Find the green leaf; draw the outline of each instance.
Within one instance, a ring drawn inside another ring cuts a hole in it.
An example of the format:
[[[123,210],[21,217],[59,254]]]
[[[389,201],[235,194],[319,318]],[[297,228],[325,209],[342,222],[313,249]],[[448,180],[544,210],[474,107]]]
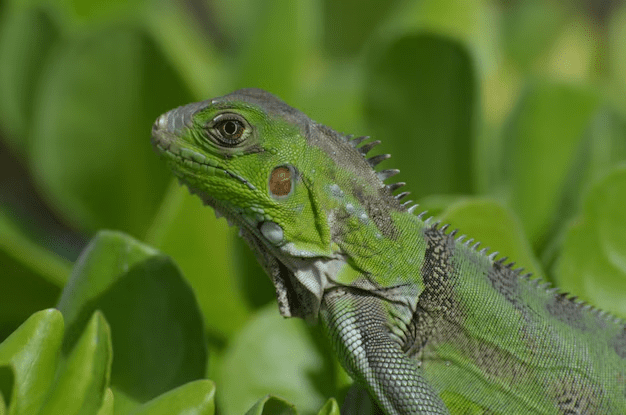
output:
[[[418,197],[433,193],[469,193],[473,190],[471,148],[474,138],[475,120],[475,76],[470,57],[462,45],[446,38],[425,34],[405,36],[393,42],[385,49],[371,58],[366,84],[365,113],[375,137],[383,141],[394,157],[392,167],[399,168],[407,179],[415,178],[410,187]]]
[[[172,180],[166,196],[147,237],[148,242],[174,258],[181,268],[196,293],[205,321],[206,326],[212,336],[216,336],[222,340],[242,327],[248,314],[248,308],[241,292],[237,289],[233,249],[234,236],[223,219],[218,222],[212,209],[203,205],[197,196],[190,195],[186,188],[180,187],[176,181]]]
[[[112,358],[112,347],[109,327],[101,312],[96,311],[81,336],[76,345],[63,364],[45,404],[40,412],[40,415],[54,415],[79,414],[90,415],[95,414],[102,404],[109,384]]]
[[[400,2],[396,0],[389,1],[371,0],[351,0],[345,1],[323,0],[324,16],[324,46],[333,56],[347,56],[356,54],[361,50],[378,25],[394,7]]]
[[[59,52],[42,82],[33,118],[33,150],[31,168],[44,194],[65,220],[84,230],[91,232],[104,227],[120,229],[138,236],[144,235],[163,196],[170,177],[168,171],[152,150],[149,142],[151,125],[159,114],[179,104],[190,101],[190,96],[184,89],[179,79],[152,42],[140,32],[121,29],[109,29],[78,40],[68,42]]]
[[[206,415],[213,415],[215,411],[215,405],[214,401],[215,391],[215,386],[213,382],[208,380],[198,380],[186,384],[168,392],[144,404],[131,414],[134,415],[185,415],[189,414]]]
[[[510,204],[522,221],[527,235],[535,247],[540,246],[544,243],[552,221],[558,214],[557,208],[562,195],[563,186],[586,129],[598,107],[598,99],[595,93],[566,84],[546,82],[536,82],[528,86],[516,109],[511,115],[503,135],[504,153],[500,171],[501,185],[510,192]]]
[[[101,231],[95,236],[77,259],[69,279],[58,302],[57,308],[63,313],[66,323],[77,320],[84,307],[106,292],[110,285],[125,275],[129,269],[141,263],[154,256],[158,255],[158,251],[137,241],[121,232],[109,231]],[[92,316],[89,312],[87,319]],[[74,334],[79,335],[80,331]]]
[[[0,415],[4,415],[5,412],[10,404],[13,393],[13,389],[15,380],[15,376],[11,366],[5,365],[0,367]]]
[[[59,37],[58,31],[47,13],[42,10],[33,8],[24,8],[16,6],[7,8],[8,10],[1,14],[2,18],[0,22],[0,98],[0,121],[8,134],[3,136],[15,150],[26,156],[28,155],[30,138],[29,133],[31,127],[35,93],[46,63],[55,44]]]
[[[577,153],[570,164],[570,168],[563,185],[558,207],[551,223],[551,229],[547,231],[547,243],[542,252],[541,258],[546,269],[552,268],[553,263],[562,248],[564,234],[567,230],[567,226],[575,215],[579,214],[583,203],[582,195],[586,193],[593,183],[603,177],[622,161],[626,159],[626,122],[617,112],[610,108],[604,108],[596,113],[585,132]]]
[[[353,383],[348,389],[345,397],[343,401],[341,410],[343,415],[375,415],[383,412],[379,409],[377,405],[373,400],[365,387],[357,383]]]
[[[143,0],[110,0],[105,2],[101,2],[90,0],[61,0],[59,3],[67,14],[66,18],[74,24],[92,25],[103,22],[119,20],[122,16],[126,16],[136,14],[149,1]]]
[[[612,92],[616,99],[621,105],[622,110],[626,108],[626,101],[624,94],[626,87],[623,75],[626,71],[626,54],[622,53],[626,48],[626,4],[622,3],[621,7],[612,14],[608,26],[608,51],[606,55],[612,82],[615,87],[610,93]]]
[[[502,42],[504,51],[512,61],[516,63],[521,69],[529,70],[534,62],[548,53],[550,48],[554,43],[568,17],[567,9],[560,2],[537,0],[528,0],[520,2],[512,2],[504,8],[502,15]]]
[[[245,297],[247,302],[252,308],[257,309],[262,307],[270,303],[276,299],[276,291],[270,279],[257,260],[253,252],[241,238],[231,238],[233,251],[231,255],[234,259],[237,281],[242,293]]]
[[[249,415],[297,415],[298,412],[296,411],[295,406],[283,399],[275,396],[266,396],[260,400],[244,414]]]
[[[485,247],[491,247],[490,252],[496,251],[500,252],[499,257],[507,257],[519,267],[523,268],[537,277],[545,276],[524,233],[522,225],[517,217],[511,210],[500,203],[493,200],[483,199],[461,199],[444,211],[440,218],[443,223],[450,223],[453,228],[459,228],[459,234],[465,234],[476,241],[481,243],[481,249]]]
[[[317,3],[311,0],[302,0],[295,2],[291,0],[275,0],[271,2],[263,3],[259,2],[255,19],[247,30],[247,43],[236,66],[239,70],[235,83],[235,88],[255,86],[272,92],[288,102],[293,102],[299,78],[314,54],[312,49],[315,29]]]
[[[114,415],[114,396],[111,388],[107,388],[105,392],[103,401],[101,406],[96,415]]]
[[[592,304],[626,319],[626,225],[626,217],[623,210],[626,205],[626,164],[623,164],[595,183],[586,196],[582,213],[572,224],[566,236],[561,255],[556,264],[554,272],[558,284],[562,289],[573,293]]]
[[[260,311],[231,342],[224,355],[218,383],[221,387],[218,398],[220,407],[226,415],[244,413],[261,395],[275,394],[295,403],[304,412],[315,413],[328,398],[336,393],[333,362],[330,358],[331,351],[323,348],[325,340],[321,331],[310,334],[302,320],[298,319],[284,319],[279,315],[275,302]]]
[[[201,316],[193,292],[171,259],[123,234],[116,232],[99,232],[77,261],[70,280],[66,286],[58,306],[65,316],[68,328],[64,343],[64,353],[68,352],[76,341],[91,315],[96,309],[101,310],[110,324],[115,354],[112,367],[111,384],[116,394],[116,405],[132,408],[134,403],[146,402],[173,388],[203,377],[206,370],[207,353]]]
[[[330,398],[324,405],[320,410],[317,415],[340,415],[340,411],[337,402],[334,398]]]
[[[387,40],[412,33],[428,33],[455,40],[463,44],[470,52],[473,57],[477,57],[475,62],[478,73],[489,73],[498,63],[500,51],[496,49],[499,40],[500,15],[494,12],[493,4],[488,0],[421,0],[400,2],[388,20],[377,33],[381,39]]]
[[[203,24],[192,24],[204,18],[211,19],[211,27],[213,23],[212,9],[223,5],[228,10],[233,12],[233,1],[209,3],[204,2],[194,3],[194,7],[199,7],[210,12],[204,14],[200,13],[195,17],[199,20],[190,22],[189,4],[184,2],[175,2],[155,0],[150,0],[153,4],[143,9],[145,13],[143,22],[149,30],[150,34],[194,95],[194,100],[203,100],[212,95],[230,92],[231,86],[232,71],[230,67],[226,67],[224,57],[217,49],[213,43],[220,43],[218,31]],[[226,26],[231,29],[238,24],[246,23],[236,9],[232,20],[218,12],[214,14],[223,21],[227,21]],[[248,1],[244,6],[248,12],[253,11]],[[206,36],[208,31],[212,32],[210,36]]]
[[[62,341],[64,328],[63,318],[60,312],[54,309],[50,309],[35,313],[4,341],[0,345],[0,366],[8,365],[12,368],[15,378],[12,395],[10,401],[12,415],[35,415],[43,403],[50,385],[54,379],[59,355],[59,349]]]
[[[0,207],[0,263],[2,267],[0,274],[0,291],[2,299],[0,303],[0,340],[4,339],[32,314],[36,311],[54,306],[61,291],[61,287],[67,279],[70,269],[70,263],[28,240],[17,228]]]

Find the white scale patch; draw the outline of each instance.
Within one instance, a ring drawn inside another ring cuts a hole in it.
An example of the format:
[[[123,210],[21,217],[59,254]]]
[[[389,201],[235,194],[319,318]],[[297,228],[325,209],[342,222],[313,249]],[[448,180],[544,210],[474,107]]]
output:
[[[276,245],[280,244],[283,240],[284,234],[282,227],[274,222],[270,221],[265,221],[261,226],[260,230],[262,234],[271,244]]]
[[[342,198],[344,197],[344,193],[341,189],[337,184],[333,184],[329,186],[330,194],[336,198]]]

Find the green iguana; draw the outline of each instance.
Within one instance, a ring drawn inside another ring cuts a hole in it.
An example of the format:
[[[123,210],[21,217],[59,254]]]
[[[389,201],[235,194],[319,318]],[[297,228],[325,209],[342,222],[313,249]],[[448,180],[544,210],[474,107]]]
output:
[[[242,89],[226,96],[180,107],[158,117],[152,129],[153,144],[177,177],[205,202],[236,225],[275,285],[280,313],[286,317],[299,317],[312,321],[321,320],[346,371],[358,382],[363,383],[386,414],[626,414],[626,323],[533,280],[495,253],[488,255],[443,226],[415,214],[415,206],[399,202],[407,193],[393,194],[404,183],[384,184],[398,169],[376,171],[372,168],[390,155],[365,156],[379,141],[362,144],[368,137],[345,136],[313,120],[267,92],[257,89]]]

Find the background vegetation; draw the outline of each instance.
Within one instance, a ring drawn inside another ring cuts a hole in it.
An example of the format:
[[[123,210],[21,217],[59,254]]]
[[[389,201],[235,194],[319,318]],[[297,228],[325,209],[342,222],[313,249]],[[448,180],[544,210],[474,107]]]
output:
[[[506,255],[530,271],[593,304],[626,318],[626,3],[620,0],[369,0],[179,1],[0,0],[0,343],[35,311],[56,306],[61,312],[36,313],[19,333],[0,345],[0,414],[8,413],[158,413],[176,413],[171,403],[184,401],[207,414],[213,411],[213,384],[201,378],[215,380],[217,409],[224,414],[242,414],[258,401],[255,413],[291,410],[282,400],[258,400],[270,392],[291,401],[304,413],[315,413],[330,396],[343,403],[342,413],[363,413],[362,393],[339,368],[319,332],[300,321],[282,321],[273,302],[273,288],[235,232],[176,184],[150,147],[150,126],[159,114],[173,107],[252,86],[267,89],[322,123],[347,133],[371,135],[384,142],[379,148],[394,155],[383,168],[400,168],[414,199],[439,218]],[[27,344],[40,351],[43,380],[30,385],[16,367]],[[323,413],[336,413],[336,403],[329,401]],[[83,376],[71,376],[73,367],[86,367]],[[63,406],[83,396],[76,410]],[[86,350],[89,338],[97,339],[98,348]],[[86,250],[87,242],[104,228],[121,232],[100,232]]]

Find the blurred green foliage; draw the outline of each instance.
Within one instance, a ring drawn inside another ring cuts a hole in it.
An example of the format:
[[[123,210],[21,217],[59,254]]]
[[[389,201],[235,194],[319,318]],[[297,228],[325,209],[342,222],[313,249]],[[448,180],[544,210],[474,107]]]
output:
[[[535,273],[597,306],[626,318],[626,174],[626,2],[619,0],[419,0],[299,0],[258,1],[160,0],[106,1],[87,0],[1,0],[0,9],[0,161],[25,166],[22,182],[0,181],[0,342],[38,310],[58,305],[64,319],[53,312],[36,313],[16,334],[40,343],[43,374],[66,373],[83,336],[106,338],[112,333],[113,363],[105,347],[76,353],[107,386],[79,385],[101,413],[166,413],[180,392],[201,403],[208,395],[213,408],[213,387],[195,379],[207,376],[217,384],[216,403],[222,414],[294,412],[292,405],[278,398],[261,398],[270,392],[284,397],[305,413],[337,413],[337,403],[329,397],[363,397],[337,365],[321,335],[300,321],[281,321],[273,301],[273,288],[235,233],[175,183],[149,143],[151,124],[160,113],[182,104],[221,95],[242,87],[260,87],[273,92],[318,121],[345,133],[370,134],[382,141],[381,151],[394,155],[382,168],[400,168],[414,199],[436,215]],[[36,196],[74,238],[60,237],[46,217],[11,197],[24,182],[35,184]],[[5,364],[10,352],[0,346],[0,415],[21,391],[10,386],[21,374]],[[70,271],[76,241],[90,239],[103,228],[119,230],[174,258],[180,269],[151,249],[117,233],[96,237]],[[38,393],[47,396],[50,414],[63,405],[64,376],[42,378]],[[135,362],[133,344],[155,343]],[[31,324],[43,327],[37,335],[49,338],[45,343],[27,333]],[[347,399],[343,413],[357,413],[364,408]],[[134,246],[125,256],[115,249]],[[64,362],[53,361],[59,349]],[[103,367],[113,368],[109,381]],[[196,389],[177,392],[183,384]],[[192,288],[180,283],[181,273]]]

